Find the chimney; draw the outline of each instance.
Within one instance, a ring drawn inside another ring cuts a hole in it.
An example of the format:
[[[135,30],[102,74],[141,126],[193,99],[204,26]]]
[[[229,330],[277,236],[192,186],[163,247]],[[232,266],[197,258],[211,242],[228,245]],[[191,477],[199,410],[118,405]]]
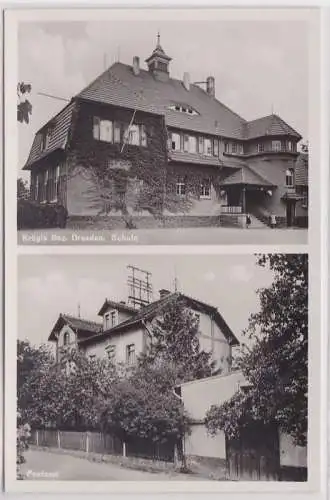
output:
[[[183,76],[183,84],[186,90],[189,91],[190,89],[190,77],[189,73],[185,72]]]
[[[160,292],[159,293],[160,299],[162,299],[168,295],[172,293],[168,290],[166,289],[162,289],[158,291]]]
[[[215,97],[215,81],[214,77],[210,76],[206,78],[206,91],[210,96]]]
[[[139,75],[140,71],[140,60],[138,56],[134,56],[133,59],[133,72],[135,76]]]

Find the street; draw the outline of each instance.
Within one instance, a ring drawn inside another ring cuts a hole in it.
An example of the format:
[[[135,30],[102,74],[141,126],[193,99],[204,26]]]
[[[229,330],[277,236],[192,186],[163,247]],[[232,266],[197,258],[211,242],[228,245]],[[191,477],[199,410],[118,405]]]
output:
[[[50,451],[28,450],[25,455],[26,459],[26,463],[22,465],[22,471],[26,476],[27,480],[48,480],[101,481],[182,481],[189,480],[200,481],[202,478],[189,474],[181,474],[173,472],[147,472],[125,468],[115,464],[102,462],[103,463],[94,462],[84,458],[80,458],[66,454],[55,453]]]
[[[90,244],[97,245],[180,245],[185,244],[190,245],[194,244],[201,245],[221,245],[250,244],[257,245],[270,244],[274,245],[281,244],[292,245],[308,243],[308,229],[287,229],[251,228],[247,229],[235,228],[211,228],[167,228],[157,229],[119,230],[106,231],[98,230],[84,230],[78,231],[66,229],[26,230],[18,231],[18,243],[26,245],[86,245]]]

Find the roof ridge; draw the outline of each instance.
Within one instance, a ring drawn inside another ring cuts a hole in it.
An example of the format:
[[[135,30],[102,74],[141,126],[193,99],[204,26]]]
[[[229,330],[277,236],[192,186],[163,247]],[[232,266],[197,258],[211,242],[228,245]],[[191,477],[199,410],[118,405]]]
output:
[[[94,324],[100,326],[102,326],[102,322],[98,322],[94,320],[91,320],[83,318],[76,316],[74,316],[70,314],[65,313],[61,313],[60,316],[64,317],[62,318],[67,318],[82,321],[88,323]]]

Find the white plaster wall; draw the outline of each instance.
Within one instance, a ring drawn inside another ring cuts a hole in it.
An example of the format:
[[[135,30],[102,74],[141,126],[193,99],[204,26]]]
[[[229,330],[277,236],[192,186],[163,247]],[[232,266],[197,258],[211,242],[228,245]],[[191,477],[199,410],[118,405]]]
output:
[[[222,431],[218,433],[213,437],[208,434],[206,428],[203,424],[191,425],[191,434],[185,438],[185,451],[187,455],[193,455],[206,457],[219,458],[226,459],[226,446],[225,435]]]
[[[221,368],[223,374],[228,373],[230,366],[231,352],[231,348],[227,340],[219,327],[213,319],[208,315],[204,313],[200,313],[200,324],[199,322],[200,335],[199,340],[201,349],[202,349],[208,352],[212,352],[212,359],[215,363],[215,369]]]
[[[299,446],[294,445],[292,437],[284,433],[280,433],[279,437],[280,451],[280,462],[281,466],[307,467],[307,447]]]
[[[205,414],[213,404],[219,405],[233,396],[239,387],[239,383],[244,382],[244,375],[240,372],[234,372],[227,375],[221,375],[187,383],[182,385],[182,396],[185,408],[190,415],[195,420],[201,420],[205,418]]]
[[[119,363],[126,363],[126,346],[130,344],[135,344],[135,352],[136,356],[142,353],[144,348],[144,334],[142,329],[138,329],[136,330],[126,331],[122,333],[113,334],[108,338],[103,341],[96,344],[92,344],[88,345],[85,352],[88,356],[95,355],[100,358],[105,357],[106,353],[105,349],[107,345],[116,345],[116,356],[115,361]]]
[[[69,340],[68,344],[71,344],[76,342],[76,334],[68,325],[64,325],[60,331],[59,333],[58,340],[58,347],[62,347],[64,344],[64,337],[65,333],[69,333]]]

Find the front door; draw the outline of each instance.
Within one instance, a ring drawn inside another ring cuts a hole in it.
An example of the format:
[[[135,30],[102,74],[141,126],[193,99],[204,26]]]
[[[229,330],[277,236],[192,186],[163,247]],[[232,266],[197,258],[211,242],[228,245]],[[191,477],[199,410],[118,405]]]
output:
[[[256,425],[242,430],[239,438],[232,440],[226,439],[227,472],[229,480],[262,481],[274,481],[279,479],[280,462],[279,449],[279,441],[277,427]]]
[[[287,201],[286,208],[286,212],[287,226],[290,227],[294,225],[295,213],[295,202],[291,201]]]

